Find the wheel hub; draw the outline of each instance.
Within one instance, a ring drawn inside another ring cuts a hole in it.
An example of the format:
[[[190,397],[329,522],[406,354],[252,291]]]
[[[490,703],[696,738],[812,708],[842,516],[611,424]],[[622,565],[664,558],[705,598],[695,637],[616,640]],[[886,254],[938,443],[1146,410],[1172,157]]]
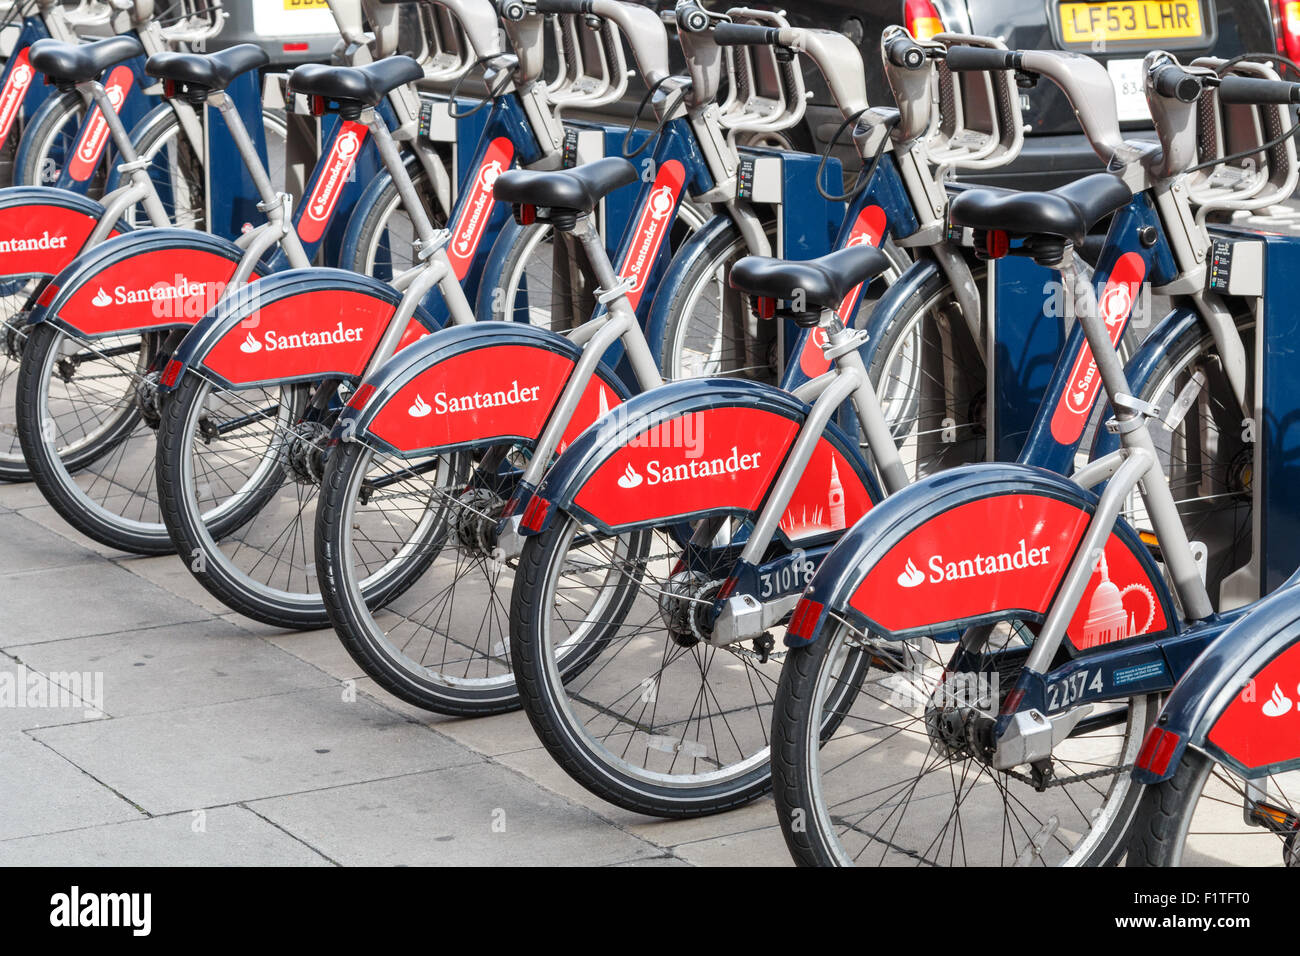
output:
[[[290,428],[290,436],[287,444],[284,465],[291,478],[301,483],[319,485],[323,481],[325,452],[329,436],[329,427],[323,423],[315,421],[305,421],[297,423]]]
[[[712,631],[712,608],[713,600],[723,582],[709,578],[701,572],[688,570],[676,573],[669,580],[658,599],[660,615],[672,638],[679,646],[688,647],[707,640]]]
[[[454,520],[455,533],[461,547],[478,556],[489,556],[496,547],[497,516],[501,513],[503,503],[500,497],[489,490],[481,488],[470,488],[456,498],[459,506],[456,510]]]
[[[1226,480],[1229,492],[1239,497],[1250,498],[1252,491],[1254,456],[1254,446],[1249,444],[1237,451],[1228,464]]]

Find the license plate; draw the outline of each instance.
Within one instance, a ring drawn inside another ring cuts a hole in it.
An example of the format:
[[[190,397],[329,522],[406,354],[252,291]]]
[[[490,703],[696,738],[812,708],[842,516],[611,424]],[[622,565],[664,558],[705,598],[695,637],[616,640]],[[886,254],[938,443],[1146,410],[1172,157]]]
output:
[[[1124,59],[1107,61],[1107,66],[1115,91],[1118,117],[1121,122],[1141,120],[1150,122],[1151,116],[1148,103],[1145,95],[1143,73],[1143,59]]]
[[[326,0],[279,0],[258,0],[253,5],[254,30],[261,39],[289,39],[300,40],[310,36],[337,35],[337,26]]]
[[[293,11],[319,9],[328,9],[328,0],[283,0],[283,6],[286,11]]]
[[[1086,3],[1069,2],[1060,4],[1059,11],[1062,39],[1066,44],[1090,44],[1109,41],[1127,41],[1157,39],[1195,39],[1203,36],[1202,14],[1199,0],[1122,0],[1118,2]]]

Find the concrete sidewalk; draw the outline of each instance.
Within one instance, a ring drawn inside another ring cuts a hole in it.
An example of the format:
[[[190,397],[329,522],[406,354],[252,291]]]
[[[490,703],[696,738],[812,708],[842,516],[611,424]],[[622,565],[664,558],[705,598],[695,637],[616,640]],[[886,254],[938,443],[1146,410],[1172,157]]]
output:
[[[521,713],[467,722],[437,717],[398,702],[364,678],[331,631],[279,633],[230,613],[198,586],[175,557],[131,558],[98,547],[65,526],[31,485],[0,485],[0,698],[0,768],[0,865],[242,865],[449,864],[722,865],[789,864],[770,799],[731,813],[694,821],[665,822],[623,812],[591,796],[554,765]]]

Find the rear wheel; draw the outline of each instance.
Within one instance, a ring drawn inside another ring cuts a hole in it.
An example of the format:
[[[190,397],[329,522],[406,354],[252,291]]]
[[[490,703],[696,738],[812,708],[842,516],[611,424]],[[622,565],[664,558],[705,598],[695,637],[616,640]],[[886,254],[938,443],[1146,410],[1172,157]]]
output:
[[[414,223],[403,205],[396,186],[390,179],[370,207],[363,212],[356,248],[351,262],[345,266],[353,271],[389,282],[396,276],[418,264],[415,243],[418,236]],[[426,172],[420,168],[410,170],[413,184],[435,229],[446,226],[446,212],[442,210]]]
[[[1300,866],[1300,771],[1289,771],[1247,781],[1202,752],[1188,748],[1173,777],[1147,788],[1132,831],[1127,860],[1128,866]]]
[[[1116,859],[1140,795],[1128,772],[1158,707],[1154,697],[1138,697],[1081,715],[1069,736],[1054,747],[1048,788],[1038,790],[1030,766],[997,771],[983,754],[981,730],[995,718],[1024,661],[1032,634],[1012,619],[989,626],[965,657],[954,653],[958,646],[925,639],[902,643],[878,641],[832,616],[814,643],[791,650],[781,677],[773,726],[774,795],[787,845],[796,861],[805,865],[1101,865]],[[868,655],[874,668],[850,694],[841,690],[838,660],[853,652]]]

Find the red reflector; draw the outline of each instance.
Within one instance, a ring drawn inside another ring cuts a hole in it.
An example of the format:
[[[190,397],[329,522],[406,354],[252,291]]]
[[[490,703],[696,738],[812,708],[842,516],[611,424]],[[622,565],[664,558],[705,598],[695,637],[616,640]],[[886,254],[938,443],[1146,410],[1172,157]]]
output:
[[[1001,230],[990,230],[986,235],[986,244],[988,256],[992,258],[1000,258],[1006,256],[1009,251],[1010,243],[1008,234]]]
[[[725,600],[730,597],[734,591],[738,581],[737,577],[733,575],[726,580],[717,595],[717,600]]]
[[[311,96],[310,103],[311,114],[315,116],[323,116],[326,112],[327,101],[323,97],[317,96]]]
[[[58,293],[59,288],[56,284],[49,283],[39,296],[36,304],[40,306],[46,306],[50,304]]]
[[[169,99],[175,97],[176,93],[176,84],[174,80],[169,79],[165,79],[163,84],[164,88],[164,97]]]
[[[755,301],[755,308],[757,316],[762,319],[771,319],[775,316],[776,310],[776,299],[769,297],[757,297]]]
[[[183,370],[184,366],[180,360],[173,358],[168,363],[160,379],[161,383],[164,387],[170,388],[174,386],[179,376]]]
[[[551,504],[540,496],[534,495],[528,503],[520,524],[527,530],[535,532],[540,531]]]
[[[1145,739],[1135,762],[1137,767],[1145,770],[1150,769],[1150,761],[1165,731],[1158,727],[1151,727]]]
[[[362,384],[349,399],[346,406],[353,409],[362,409],[373,395],[376,390],[375,386],[370,384]]]
[[[1161,738],[1146,768],[1155,775],[1163,775],[1167,769],[1180,740],[1177,734],[1165,731]]]
[[[521,225],[532,225],[536,220],[536,206],[532,204],[518,204],[514,207],[516,221]]]
[[[800,600],[787,626],[787,634],[799,640],[808,640],[813,628],[820,617],[824,608],[821,603],[804,598]]]
[[[305,52],[309,50],[309,44],[305,42],[293,42],[289,43],[284,43],[282,47],[284,52]]]

